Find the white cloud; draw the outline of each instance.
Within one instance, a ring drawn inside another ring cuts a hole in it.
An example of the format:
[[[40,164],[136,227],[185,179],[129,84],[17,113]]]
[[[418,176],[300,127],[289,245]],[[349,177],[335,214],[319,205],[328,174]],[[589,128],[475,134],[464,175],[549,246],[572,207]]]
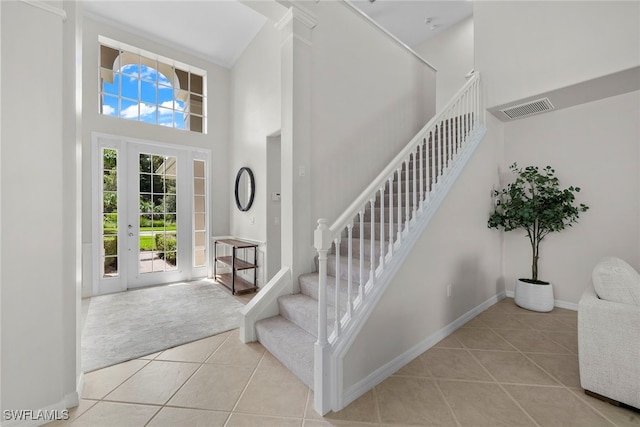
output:
[[[132,105],[128,107],[121,111],[121,116],[129,119],[138,117],[138,107],[139,109],[141,117],[156,113],[156,107],[145,104],[139,103],[141,104]]]
[[[149,80],[156,80],[156,76],[157,72],[154,68],[148,66],[142,65],[141,68],[142,71],[139,77]]]
[[[115,110],[112,106],[105,104],[103,104],[102,107],[102,113],[106,115],[114,115],[115,111]]]
[[[171,84],[170,80],[165,77],[162,73],[158,73],[158,79],[160,84],[169,86]],[[163,88],[162,88],[160,89],[165,89]]]
[[[170,114],[173,112],[171,111],[173,108],[173,102],[172,100],[168,100],[161,103],[159,106],[164,108],[159,110],[160,114]]]

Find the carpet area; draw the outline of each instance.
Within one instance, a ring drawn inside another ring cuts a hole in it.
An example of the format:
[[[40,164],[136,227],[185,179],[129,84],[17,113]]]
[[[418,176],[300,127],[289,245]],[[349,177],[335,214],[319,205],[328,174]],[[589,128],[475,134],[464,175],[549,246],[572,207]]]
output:
[[[245,306],[228,293],[209,280],[201,280],[147,288],[100,296],[91,298],[82,336],[82,372],[88,372],[210,336],[239,327],[241,318],[240,310]]]

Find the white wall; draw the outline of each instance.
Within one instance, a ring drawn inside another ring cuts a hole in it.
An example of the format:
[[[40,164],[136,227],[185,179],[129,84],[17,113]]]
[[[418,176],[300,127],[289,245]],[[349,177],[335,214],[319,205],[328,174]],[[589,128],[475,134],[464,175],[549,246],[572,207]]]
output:
[[[435,114],[435,72],[413,54],[400,46],[340,2],[303,2],[317,16],[318,24],[312,31],[311,84],[311,195],[311,232],[318,217],[326,217],[331,224],[426,123]]]
[[[228,162],[229,126],[229,70],[215,64],[168,47],[91,18],[85,17],[83,27],[83,182],[83,225],[82,232],[85,258],[91,259],[93,255],[90,250],[92,242],[91,222],[92,218],[91,205],[91,136],[92,132],[120,135],[163,143],[210,149],[212,154],[210,169],[211,182],[210,199],[210,225],[211,235],[229,235],[229,207],[231,190],[230,171]],[[99,84],[98,79],[98,35],[105,36],[117,41],[203,69],[207,72],[207,97],[208,133],[204,134],[167,128],[155,125],[116,118],[99,114],[98,103]],[[83,293],[86,297],[91,294],[91,265],[85,262],[85,268],[83,272]]]
[[[279,131],[281,124],[280,43],[280,35],[272,21],[267,21],[263,27],[237,61],[231,71],[230,84],[230,144],[229,177],[230,187],[233,187],[238,170],[245,166],[251,168],[256,182],[256,191],[252,208],[245,212],[239,211],[235,204],[235,196],[232,188],[229,195],[230,221],[231,234],[237,237],[267,242],[267,254],[269,253],[267,237],[267,204],[269,196],[267,192],[267,137]]]
[[[439,112],[466,82],[465,75],[474,68],[474,38],[473,16],[470,16],[435,36],[426,40],[413,49],[438,70],[436,82],[436,108]]]
[[[281,199],[275,200],[271,197],[272,193],[282,193],[281,140],[281,135],[268,138],[267,143],[267,183],[266,187],[267,207],[266,211],[268,255],[266,264],[267,270],[265,277],[266,281],[270,280],[281,268],[282,234],[281,222],[282,218],[282,206]]]
[[[65,351],[67,332],[73,337],[76,328],[66,321],[64,310],[71,305],[66,290],[75,283],[64,283],[64,270],[75,271],[72,260],[62,252],[73,245],[74,236],[63,235],[65,215],[74,213],[74,202],[63,189],[63,168],[67,161],[63,131],[63,96],[74,96],[63,91],[63,22],[61,17],[21,2],[1,2],[1,49],[2,160],[0,181],[1,213],[1,275],[2,299],[0,308],[2,329],[0,349],[1,370],[0,386],[2,393],[1,409],[39,409],[47,407],[62,409],[66,398],[75,392],[75,373],[64,358],[71,356]],[[53,7],[62,7],[62,1],[50,2]]]
[[[492,206],[491,189],[498,184],[499,176],[499,163],[502,147],[502,136],[499,127],[492,127],[478,148],[395,278],[388,288],[346,355],[344,361],[344,384],[346,389],[360,381],[385,364],[416,346],[428,337],[482,303],[504,290],[504,284],[501,278],[501,238],[499,233],[487,228],[487,219]],[[447,298],[447,287],[452,284],[452,296]],[[488,117],[490,122],[498,121],[492,117]]]
[[[640,2],[634,1],[476,1],[474,5],[475,59],[475,69],[481,73],[484,82],[485,106],[492,107],[640,65]]]
[[[521,165],[553,166],[563,188],[572,185],[581,187],[576,200],[591,206],[580,218],[579,223],[568,229],[548,236],[541,242],[539,268],[540,279],[554,283],[555,299],[576,304],[585,287],[589,285],[592,269],[601,256],[619,256],[636,268],[640,268],[640,121],[640,92],[636,91],[590,103],[504,124],[505,153],[503,171],[514,161]],[[505,278],[508,290],[513,290],[515,279],[530,276],[531,251],[528,241],[521,231],[505,232]]]

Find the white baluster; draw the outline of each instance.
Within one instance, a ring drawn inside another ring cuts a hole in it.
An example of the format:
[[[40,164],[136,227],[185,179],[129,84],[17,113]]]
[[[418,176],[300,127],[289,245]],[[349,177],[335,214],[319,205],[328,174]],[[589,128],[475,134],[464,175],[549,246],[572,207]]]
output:
[[[410,163],[410,154],[405,163],[405,208],[404,206],[405,212],[405,225],[404,230],[408,230],[410,218],[410,189],[409,185],[410,179],[409,171]]]
[[[352,316],[353,307],[352,300],[352,274],[353,254],[352,241],[353,221],[347,225],[348,243],[348,257],[347,272],[348,276],[347,281],[347,310],[348,316],[351,320]]]
[[[433,188],[435,184],[436,176],[436,145],[437,133],[438,129],[436,124],[433,131],[431,134],[430,161],[431,159],[430,180],[430,186],[429,191],[433,191]]]
[[[326,219],[319,219],[317,228],[314,233],[314,246],[318,252],[319,272],[318,295],[318,335],[317,346],[324,347],[328,345],[327,336],[327,302],[326,298],[327,278],[327,255],[331,245],[330,233]]]
[[[388,180],[389,194],[389,239],[388,248],[389,256],[392,257],[393,255],[393,240],[394,224],[393,220],[394,216],[393,191],[393,183],[394,175],[393,172]]]
[[[364,249],[364,209],[359,212],[360,223],[359,221],[360,227],[359,252],[359,256],[360,260],[359,265],[359,294],[362,302],[364,302]]]
[[[335,238],[334,243],[336,249],[335,252],[336,271],[335,272],[335,294],[334,299],[335,323],[334,330],[337,338],[340,336],[340,308],[340,295],[341,273],[341,265],[340,252],[341,238],[339,234],[338,237]]]
[[[468,115],[469,111],[469,94],[468,90],[465,94],[465,95],[463,103],[464,123],[464,131],[463,138],[461,142],[461,148],[463,147],[467,138],[469,131]]]
[[[385,262],[385,236],[384,231],[385,225],[385,197],[384,186],[379,191],[380,195],[379,196],[381,201],[380,206],[381,204],[380,227],[380,239],[379,237],[380,245],[380,253],[379,264],[384,270]]]
[[[439,184],[441,180],[441,176],[443,168],[443,161],[442,157],[443,149],[442,150],[444,139],[444,131],[443,129],[444,125],[444,121],[442,121],[441,120],[439,132],[440,130],[440,135],[438,143],[439,147],[438,152],[438,164],[437,179],[437,183]]]
[[[374,248],[375,240],[375,210],[374,206],[375,202],[375,199],[371,199],[370,202],[371,215],[370,219],[371,223],[370,249],[370,273],[369,280],[372,286],[375,280],[374,274],[375,270],[375,246]]]
[[[450,108],[449,113],[449,137],[447,143],[447,169],[451,167],[452,155],[452,149],[454,134],[454,122],[453,124],[454,119],[453,108]]]
[[[412,217],[415,219],[417,211],[417,176],[418,160],[416,156],[417,150],[413,152],[413,170],[412,201]]]
[[[462,127],[461,106],[461,102],[457,100],[455,109],[456,111],[456,134],[454,150],[454,154],[457,155],[459,151],[459,145],[461,137]]]
[[[402,241],[402,211],[401,188],[401,168],[398,168],[396,172],[397,176],[397,214],[398,212],[397,221],[397,241],[399,245]]]
[[[418,147],[420,167],[419,173],[420,179],[420,183],[419,204],[421,211],[424,206],[424,158],[425,154],[424,147],[424,142],[425,140],[424,137]]]

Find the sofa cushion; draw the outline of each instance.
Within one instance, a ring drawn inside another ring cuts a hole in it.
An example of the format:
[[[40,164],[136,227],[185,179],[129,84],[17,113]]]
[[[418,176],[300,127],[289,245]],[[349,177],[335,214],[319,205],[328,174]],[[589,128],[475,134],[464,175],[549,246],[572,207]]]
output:
[[[599,261],[592,273],[592,280],[595,291],[599,298],[605,300],[615,302],[640,306],[640,276],[631,266],[621,259],[614,257],[606,257]]]

